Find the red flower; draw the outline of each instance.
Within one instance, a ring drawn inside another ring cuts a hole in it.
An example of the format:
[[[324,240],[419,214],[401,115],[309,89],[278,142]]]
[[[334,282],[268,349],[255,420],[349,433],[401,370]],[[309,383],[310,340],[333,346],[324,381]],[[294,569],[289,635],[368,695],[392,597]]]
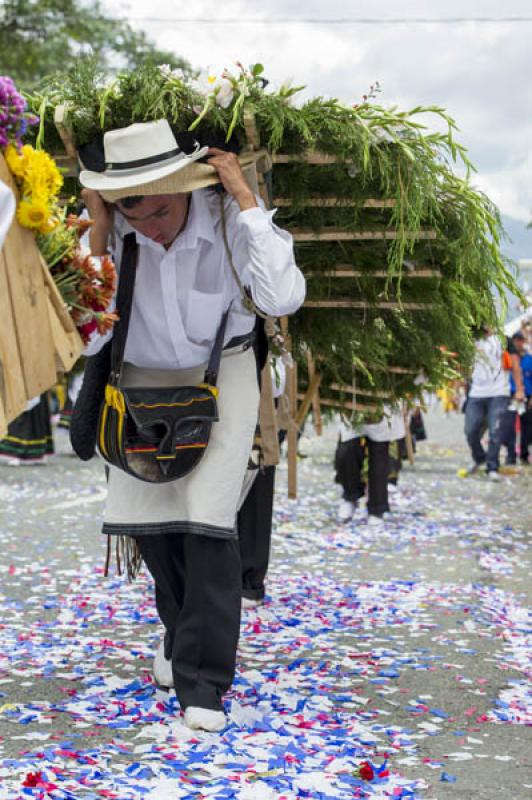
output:
[[[24,787],[37,787],[43,780],[41,772],[31,773],[30,771],[27,775],[22,785]]]
[[[374,770],[369,762],[362,762],[358,769],[359,775],[362,780],[372,781],[374,777]]]

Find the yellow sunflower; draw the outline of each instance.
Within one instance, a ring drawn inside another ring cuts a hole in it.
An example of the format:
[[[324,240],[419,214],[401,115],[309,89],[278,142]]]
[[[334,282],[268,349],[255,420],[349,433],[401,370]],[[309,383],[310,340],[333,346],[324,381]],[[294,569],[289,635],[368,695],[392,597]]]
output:
[[[26,200],[22,200],[19,204],[17,211],[17,218],[20,224],[24,227],[32,229],[39,229],[47,223],[50,217],[50,210],[48,205],[40,199],[33,199],[30,201]]]
[[[23,153],[19,152],[13,144],[9,144],[4,153],[8,167],[15,177],[19,178],[23,177],[26,165],[26,161]]]

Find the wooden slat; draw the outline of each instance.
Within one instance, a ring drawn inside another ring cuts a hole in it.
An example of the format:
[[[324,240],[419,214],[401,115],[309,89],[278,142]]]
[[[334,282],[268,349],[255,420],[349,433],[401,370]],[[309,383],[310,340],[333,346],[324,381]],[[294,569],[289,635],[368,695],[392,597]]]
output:
[[[319,373],[315,373],[312,377],[308,388],[304,396],[301,404],[297,410],[295,420],[298,430],[300,429],[310,409],[315,394],[319,387],[321,380],[321,376]]]
[[[432,278],[441,277],[441,272],[438,270],[425,269],[413,270],[403,270],[400,274],[396,273],[390,273],[384,270],[379,270],[375,271],[369,270],[356,270],[345,267],[338,267],[330,270],[312,271],[306,271],[302,266],[305,278],[324,278],[328,277],[337,278],[378,278],[405,279]]]
[[[322,419],[320,405],[319,386],[313,395],[312,404],[314,428],[317,436],[321,436],[323,431]],[[312,381],[316,371],[315,362],[310,350],[307,350],[307,364],[309,376],[309,380]]]
[[[78,162],[78,157],[77,150],[75,146],[71,127],[68,124],[68,116],[67,107],[64,105],[60,105],[55,108],[54,115],[54,123],[65,148],[68,158],[70,159],[72,168],[77,170]]]
[[[49,297],[48,309],[50,324],[55,351],[56,363],[56,370],[60,373],[65,373],[71,370],[83,351],[83,346],[82,341],[76,329],[72,331],[65,331],[63,324],[63,320],[58,316],[56,307]]]
[[[408,461],[412,466],[414,463],[414,450],[412,436],[410,429],[408,417],[408,411],[407,404],[403,402],[403,416],[405,431],[405,441]]]
[[[269,353],[261,373],[261,388],[259,406],[259,422],[263,462],[265,466],[273,466],[278,464],[280,460],[280,451],[275,407],[273,393],[273,380],[271,360],[271,355]]]
[[[355,199],[332,197],[315,197],[313,198],[308,198],[297,203],[298,206],[311,207],[322,207],[326,208],[347,207],[378,208],[394,208],[396,204],[396,199],[366,199],[361,203]],[[288,207],[292,206],[293,202],[290,198],[277,197],[273,201],[274,207]]]
[[[356,301],[345,299],[339,299],[337,300],[309,300],[304,302],[304,307],[313,308],[344,308],[368,310],[374,309],[379,310],[392,310],[396,309],[407,310],[426,310],[432,308],[434,304],[428,303],[403,303],[392,301],[383,301],[373,304],[363,301]]]
[[[43,271],[44,279],[46,287],[50,300],[65,331],[70,332],[76,332],[76,328],[66,304],[63,299],[46,263],[41,255],[40,261]]]
[[[420,371],[415,369],[401,367],[397,366],[393,366],[374,364],[366,364],[365,367],[369,370],[381,371],[384,370],[390,373],[395,374],[411,374],[415,375]],[[357,369],[356,364],[354,369]]]
[[[251,150],[257,150],[260,146],[260,140],[258,130],[256,124],[255,116],[251,110],[245,109],[243,116],[244,125],[248,148]]]
[[[288,464],[288,473],[287,477],[288,487],[288,497],[291,499],[297,499],[297,460],[298,430],[296,422],[297,408],[297,364],[294,360],[292,367],[286,370],[287,376],[287,392],[289,404],[290,423],[287,434],[287,442],[288,452],[287,456]]]
[[[7,433],[8,424],[7,419],[4,408],[1,391],[0,393],[0,438],[4,438]]]
[[[14,220],[4,243],[3,254],[7,267],[7,278],[16,328],[19,353],[27,399],[31,399],[49,389],[56,381],[54,349],[47,307],[47,296],[39,253],[33,233]],[[4,159],[0,156],[0,178],[11,187],[17,195],[16,188]]]
[[[341,385],[336,383],[332,383],[329,388],[335,391],[343,392],[358,395],[382,398],[386,399],[392,396],[390,392],[378,390],[362,389],[348,385]]]
[[[354,163],[352,159],[343,159],[338,157],[315,151],[308,150],[298,154],[285,154],[279,153],[273,154],[273,164],[283,164],[295,162],[303,162],[318,165],[326,165],[339,163],[350,164]]]
[[[320,399],[320,403],[325,406],[340,408],[362,412],[373,413],[378,411],[379,407],[375,405],[371,405],[355,403],[348,401],[336,401],[321,397]],[[298,397],[303,400],[304,395],[300,394]]]
[[[26,409],[27,400],[18,343],[17,330],[13,313],[7,276],[7,264],[2,250],[0,254],[0,318],[2,322],[0,328],[0,392],[6,423],[10,422]]]
[[[295,229],[288,229],[295,242],[336,241],[379,241],[394,240],[400,237],[396,230],[389,229],[378,231],[348,231],[341,229],[323,229],[319,232],[306,229],[293,228]],[[403,236],[407,239],[414,240],[433,240],[437,238],[437,234],[434,230],[424,229],[424,230],[404,232]]]
[[[72,159],[68,156],[63,154],[53,154],[53,157],[56,163],[64,177],[77,177],[79,172],[78,167],[74,163]]]

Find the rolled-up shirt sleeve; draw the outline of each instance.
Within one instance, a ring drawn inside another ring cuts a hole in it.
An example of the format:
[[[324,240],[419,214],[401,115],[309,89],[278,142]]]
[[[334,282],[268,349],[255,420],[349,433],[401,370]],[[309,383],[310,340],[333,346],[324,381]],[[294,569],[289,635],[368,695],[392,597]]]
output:
[[[238,212],[233,218],[232,243],[233,259],[237,270],[244,285],[249,285],[253,299],[260,310],[275,317],[294,313],[304,302],[306,290],[305,280],[295,261],[292,237],[288,232],[278,227],[273,221],[275,210],[267,211],[261,206]]]

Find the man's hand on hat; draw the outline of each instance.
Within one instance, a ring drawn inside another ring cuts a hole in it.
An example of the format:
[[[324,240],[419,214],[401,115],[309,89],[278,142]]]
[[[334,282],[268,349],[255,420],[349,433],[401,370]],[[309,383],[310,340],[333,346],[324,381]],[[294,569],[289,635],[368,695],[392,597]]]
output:
[[[113,208],[111,204],[106,203],[97,191],[90,189],[83,189],[81,195],[93,224],[90,230],[89,236],[92,255],[99,256],[106,254],[108,251],[108,240],[113,228]]]
[[[226,191],[235,198],[239,205],[241,211],[258,206],[253,192],[246,180],[237,157],[234,153],[225,151],[211,146],[209,150],[207,163],[211,166],[215,168]]]

